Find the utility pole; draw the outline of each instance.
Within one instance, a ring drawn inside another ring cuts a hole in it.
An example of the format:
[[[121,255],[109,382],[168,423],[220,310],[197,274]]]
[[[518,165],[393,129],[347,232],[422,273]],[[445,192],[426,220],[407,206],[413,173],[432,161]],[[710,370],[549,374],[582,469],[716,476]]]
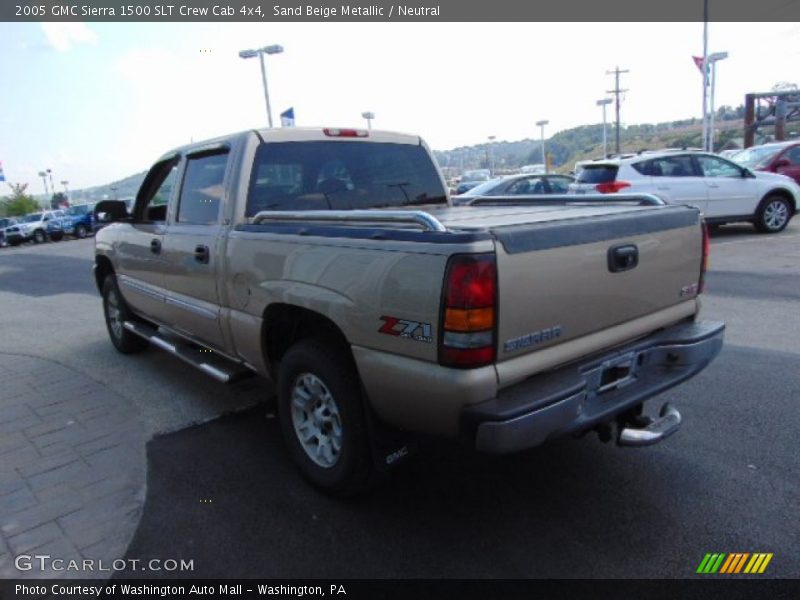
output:
[[[703,27],[703,51],[702,72],[703,84],[702,101],[703,105],[702,116],[702,146],[703,150],[707,150],[709,146],[708,141],[708,87],[709,83],[708,70],[708,0],[704,0],[703,13],[704,24]]]
[[[615,96],[616,122],[616,153],[620,154],[620,94],[629,90],[626,89],[620,89],[620,82],[619,78],[621,74],[629,73],[629,70],[620,70],[618,66],[617,66],[614,71],[606,71],[606,74],[615,74],[615,88],[612,90],[608,90],[607,93],[613,93]]]

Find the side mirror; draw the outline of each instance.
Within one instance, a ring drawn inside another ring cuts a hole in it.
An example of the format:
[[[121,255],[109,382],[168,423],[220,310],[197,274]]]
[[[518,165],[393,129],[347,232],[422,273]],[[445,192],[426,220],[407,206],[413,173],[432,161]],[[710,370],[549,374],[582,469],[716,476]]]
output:
[[[791,166],[791,162],[787,159],[778,159],[773,165],[773,169],[775,170],[786,167]]]
[[[130,216],[127,210],[127,207],[124,201],[116,200],[107,200],[96,203],[93,212],[95,218],[98,222],[107,224],[128,219]]]

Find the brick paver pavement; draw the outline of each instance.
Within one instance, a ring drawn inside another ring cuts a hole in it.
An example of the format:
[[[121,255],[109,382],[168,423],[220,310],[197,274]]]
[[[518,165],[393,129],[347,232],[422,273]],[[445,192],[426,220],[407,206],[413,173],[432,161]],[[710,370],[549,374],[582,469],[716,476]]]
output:
[[[106,567],[115,559],[122,558],[138,523],[145,496],[146,474],[146,436],[139,413],[126,399],[83,374],[53,361],[28,356],[0,353],[0,577],[20,577],[25,578],[106,576],[110,574],[70,570],[38,569],[39,559],[33,559],[34,569],[18,571],[14,559],[20,555],[45,556],[66,561],[55,566],[67,566],[69,561],[102,560]],[[25,566],[29,561],[24,558],[20,565]]]

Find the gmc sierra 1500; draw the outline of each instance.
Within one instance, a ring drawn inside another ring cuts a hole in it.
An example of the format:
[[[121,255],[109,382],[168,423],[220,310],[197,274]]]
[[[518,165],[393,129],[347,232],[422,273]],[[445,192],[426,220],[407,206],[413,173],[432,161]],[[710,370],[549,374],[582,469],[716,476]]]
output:
[[[618,444],[649,445],[676,431],[681,415],[667,404],[654,419],[642,415],[642,402],[702,371],[722,348],[724,324],[697,320],[708,246],[699,210],[686,206],[666,206],[653,196],[553,197],[475,201],[471,206],[453,207],[431,153],[419,137],[378,131],[288,128],[245,132],[183,147],[164,155],[147,174],[130,215],[122,202],[102,201],[94,211],[111,224],[97,233],[95,275],[112,343],[124,354],[141,350],[150,343],[179,357],[223,382],[254,372],[276,381],[279,419],[291,455],[310,482],[333,493],[350,493],[364,486],[378,469],[407,454],[409,434],[424,433],[463,439],[484,452],[510,452],[534,446],[550,438],[619,424]]]

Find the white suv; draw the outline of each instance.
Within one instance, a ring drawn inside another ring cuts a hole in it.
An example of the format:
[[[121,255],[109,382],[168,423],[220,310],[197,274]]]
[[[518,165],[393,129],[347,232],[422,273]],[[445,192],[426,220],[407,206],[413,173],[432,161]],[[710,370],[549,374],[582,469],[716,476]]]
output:
[[[569,188],[571,193],[650,193],[671,204],[692,204],[702,209],[708,223],[713,225],[734,222],[751,222],[760,232],[773,233],[783,230],[797,210],[800,199],[800,187],[789,177],[768,172],[752,171],[714,154],[692,151],[658,151],[598,160],[585,163],[575,182]]]

